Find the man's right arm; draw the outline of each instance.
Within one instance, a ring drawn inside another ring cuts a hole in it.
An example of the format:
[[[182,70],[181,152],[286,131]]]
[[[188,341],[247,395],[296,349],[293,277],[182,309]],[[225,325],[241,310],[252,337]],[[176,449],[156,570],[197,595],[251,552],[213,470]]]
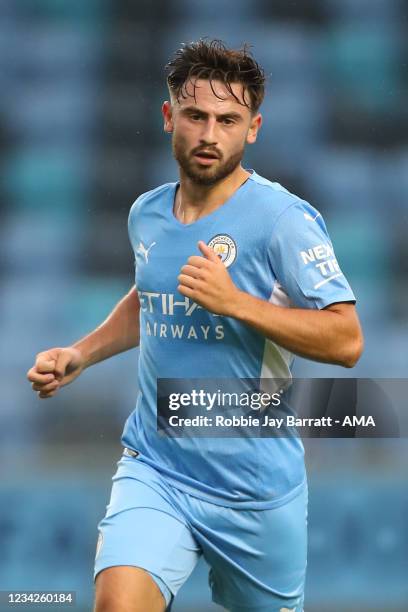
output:
[[[115,307],[105,321],[92,332],[69,347],[55,348],[37,354],[35,365],[27,372],[27,378],[32,384],[33,390],[38,392],[39,398],[48,398],[53,396],[59,388],[68,384],[78,377],[84,369],[94,364],[139,345],[140,337],[140,325],[139,320],[140,304],[136,288],[134,286]]]
[[[82,354],[84,358],[84,367],[88,367],[115,355],[135,347],[139,345],[140,335],[139,314],[140,308],[140,304],[137,292],[134,286],[127,295],[118,303],[104,322],[92,332],[88,335],[74,344],[73,347],[79,350]]]

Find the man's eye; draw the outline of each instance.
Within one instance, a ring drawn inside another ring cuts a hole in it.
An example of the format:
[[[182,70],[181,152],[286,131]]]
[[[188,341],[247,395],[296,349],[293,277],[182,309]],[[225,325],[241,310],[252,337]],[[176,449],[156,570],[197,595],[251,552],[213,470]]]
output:
[[[194,114],[190,115],[190,118],[194,120],[198,120],[201,119],[201,116],[197,114]]]
[[[224,124],[227,125],[232,125],[234,123],[233,119],[228,118],[224,118],[223,121]]]

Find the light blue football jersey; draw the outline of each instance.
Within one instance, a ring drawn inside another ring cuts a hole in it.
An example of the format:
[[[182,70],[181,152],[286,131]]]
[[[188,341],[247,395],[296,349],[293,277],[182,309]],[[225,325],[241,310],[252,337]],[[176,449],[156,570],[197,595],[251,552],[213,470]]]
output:
[[[179,271],[191,255],[201,255],[197,246],[199,240],[205,241],[219,254],[238,288],[254,296],[281,306],[321,309],[335,302],[355,301],[354,296],[338,265],[322,216],[308,203],[283,188],[251,171],[251,175],[229,199],[215,211],[187,225],[178,221],[172,212],[178,182],[168,183],[141,195],[132,206],[129,217],[129,236],[135,254],[136,284],[141,306],[140,320],[139,392],[136,407],[126,421],[122,437],[123,445],[140,452],[138,459],[153,467],[178,489],[220,505],[259,509],[270,508],[290,500],[300,491],[305,479],[304,450],[300,437],[245,438],[187,438],[161,437],[157,431],[157,378],[289,378],[293,355],[260,334],[254,329],[232,318],[214,315],[177,291]]]

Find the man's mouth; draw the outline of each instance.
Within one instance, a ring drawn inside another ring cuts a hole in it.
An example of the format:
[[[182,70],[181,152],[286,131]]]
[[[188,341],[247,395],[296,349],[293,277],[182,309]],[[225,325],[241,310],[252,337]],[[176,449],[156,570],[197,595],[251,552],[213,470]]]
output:
[[[219,157],[216,153],[209,151],[200,151],[196,153],[195,152],[194,156],[199,162],[206,165],[210,164],[218,159],[219,159]]]

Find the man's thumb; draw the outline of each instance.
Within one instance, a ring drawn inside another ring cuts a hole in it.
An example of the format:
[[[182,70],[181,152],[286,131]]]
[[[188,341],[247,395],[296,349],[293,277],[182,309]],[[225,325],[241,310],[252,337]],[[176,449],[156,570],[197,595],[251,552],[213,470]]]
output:
[[[55,366],[54,371],[56,378],[61,380],[64,376],[67,368],[72,359],[72,355],[67,351],[61,351],[56,362]]]
[[[201,252],[208,260],[213,261],[219,263],[220,259],[212,248],[207,245],[204,241],[198,241],[198,246]]]

